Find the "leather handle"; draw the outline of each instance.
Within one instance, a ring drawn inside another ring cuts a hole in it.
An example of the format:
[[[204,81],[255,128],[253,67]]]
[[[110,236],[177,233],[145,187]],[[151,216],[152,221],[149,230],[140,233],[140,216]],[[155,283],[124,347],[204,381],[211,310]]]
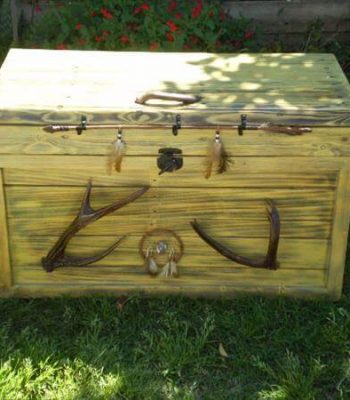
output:
[[[151,105],[146,103],[150,100],[157,100],[170,101],[174,101],[182,103],[182,105],[187,105],[195,103],[201,100],[200,96],[186,94],[176,93],[163,92],[159,92],[155,91],[157,92],[148,92],[137,98],[136,97],[135,103],[143,105]]]

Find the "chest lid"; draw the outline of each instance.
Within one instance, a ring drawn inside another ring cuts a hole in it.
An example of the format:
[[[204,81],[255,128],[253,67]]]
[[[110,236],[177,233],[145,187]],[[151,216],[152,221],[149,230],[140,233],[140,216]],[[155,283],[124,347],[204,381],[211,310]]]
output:
[[[348,82],[333,54],[243,54],[172,53],[70,51],[11,49],[0,71],[0,124],[22,124],[45,125],[49,123],[79,123],[82,115],[86,115],[89,123],[144,124],[164,125],[173,123],[175,115],[181,114],[183,124],[200,125],[238,124],[241,114],[246,114],[249,121],[259,123],[272,123],[282,125],[350,125],[350,90]]]

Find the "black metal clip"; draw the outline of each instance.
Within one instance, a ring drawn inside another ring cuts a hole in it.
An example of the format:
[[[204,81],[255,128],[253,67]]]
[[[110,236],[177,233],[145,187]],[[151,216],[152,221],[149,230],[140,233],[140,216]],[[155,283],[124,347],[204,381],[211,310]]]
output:
[[[243,131],[247,128],[247,116],[246,114],[242,114],[240,117],[241,121],[240,125],[238,127],[238,133],[241,137],[243,135]]]
[[[178,132],[181,128],[181,115],[179,114],[178,113],[175,117],[175,123],[172,128],[172,132],[174,136],[177,136],[178,134]]]
[[[77,126],[76,130],[78,135],[81,135],[83,131],[87,129],[87,117],[85,116],[81,116],[81,124],[78,126]]]
[[[182,168],[183,164],[182,151],[181,149],[173,148],[162,148],[158,151],[159,155],[157,161],[157,165],[160,170],[159,175],[161,175],[166,172],[173,172],[177,170]]]

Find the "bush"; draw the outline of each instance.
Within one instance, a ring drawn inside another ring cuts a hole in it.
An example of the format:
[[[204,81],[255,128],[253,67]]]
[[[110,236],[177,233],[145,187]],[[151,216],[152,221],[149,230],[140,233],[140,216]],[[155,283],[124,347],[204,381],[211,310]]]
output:
[[[199,0],[192,1],[158,0],[143,2],[139,0],[83,0],[78,2],[50,2],[47,10],[42,11],[39,6],[35,7],[38,13],[42,12],[42,16],[36,19],[36,23],[32,26],[28,41],[32,47],[39,47],[63,49],[71,49],[80,48],[87,49],[94,48],[108,50],[137,50],[202,51],[218,52],[235,51],[243,49],[257,50],[256,32],[251,25],[251,21],[242,17],[233,19],[225,13],[219,1]]]

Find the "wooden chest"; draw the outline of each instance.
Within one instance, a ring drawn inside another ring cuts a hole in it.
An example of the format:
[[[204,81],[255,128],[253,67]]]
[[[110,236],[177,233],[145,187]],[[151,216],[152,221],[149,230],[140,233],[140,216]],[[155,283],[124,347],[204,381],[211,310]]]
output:
[[[44,296],[142,292],[153,293],[177,293],[220,296],[241,292],[274,293],[306,296],[325,295],[336,300],[341,295],[349,219],[350,95],[349,86],[334,56],[329,54],[242,54],[220,55],[196,53],[173,54],[22,50],[10,50],[0,72],[0,292],[4,296]]]

